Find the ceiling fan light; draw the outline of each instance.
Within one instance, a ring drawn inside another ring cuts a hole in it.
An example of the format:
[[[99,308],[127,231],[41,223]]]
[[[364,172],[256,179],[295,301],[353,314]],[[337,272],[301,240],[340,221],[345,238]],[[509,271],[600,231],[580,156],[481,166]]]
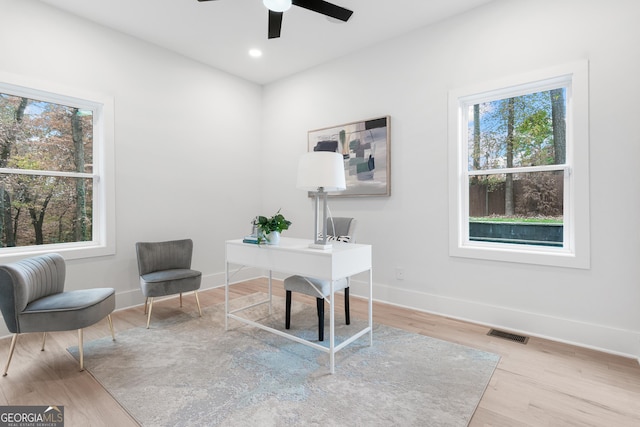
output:
[[[292,3],[292,0],[263,0],[263,2],[264,6],[268,8],[270,10],[276,12],[283,12],[287,10],[291,7]]]

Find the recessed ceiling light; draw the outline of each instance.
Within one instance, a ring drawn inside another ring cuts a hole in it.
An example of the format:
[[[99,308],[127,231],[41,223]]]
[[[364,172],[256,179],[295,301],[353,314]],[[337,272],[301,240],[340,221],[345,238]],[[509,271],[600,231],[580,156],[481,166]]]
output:
[[[262,56],[262,51],[258,49],[254,48],[249,50],[249,55],[254,58],[258,58]]]

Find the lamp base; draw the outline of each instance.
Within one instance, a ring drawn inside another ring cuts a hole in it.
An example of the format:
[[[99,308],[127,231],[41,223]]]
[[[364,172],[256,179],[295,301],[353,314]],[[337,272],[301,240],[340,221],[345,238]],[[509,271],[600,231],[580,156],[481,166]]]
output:
[[[309,243],[309,248],[314,249],[324,250],[328,250],[332,248],[333,245],[329,243],[325,244],[319,243],[311,243],[310,245]]]

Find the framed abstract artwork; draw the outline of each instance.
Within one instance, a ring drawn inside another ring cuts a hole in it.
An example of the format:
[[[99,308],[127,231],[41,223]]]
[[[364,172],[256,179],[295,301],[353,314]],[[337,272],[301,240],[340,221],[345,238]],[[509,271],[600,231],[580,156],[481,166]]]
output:
[[[308,151],[330,151],[342,154],[344,162],[346,183],[346,190],[338,192],[328,192],[329,196],[341,197],[364,196],[390,196],[390,115],[377,118],[355,122],[314,130],[308,132]]]

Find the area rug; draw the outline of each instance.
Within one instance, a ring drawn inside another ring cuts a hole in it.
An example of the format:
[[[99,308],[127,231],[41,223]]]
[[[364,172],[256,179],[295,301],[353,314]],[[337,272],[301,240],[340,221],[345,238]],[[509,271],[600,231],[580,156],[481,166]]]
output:
[[[368,334],[336,353],[335,374],[329,374],[328,354],[276,335],[232,320],[228,331],[224,331],[224,304],[205,309],[201,318],[195,313],[180,312],[164,321],[152,320],[150,330],[140,327],[116,333],[115,343],[109,337],[85,343],[85,367],[142,426],[302,426],[317,425],[340,426],[467,426],[499,360],[498,355],[381,325],[374,325],[373,346],[369,346]],[[315,307],[293,303],[291,333],[317,340],[317,319]],[[273,314],[269,315],[266,304],[249,310],[246,316],[284,331],[284,299],[273,297]],[[336,342],[363,328],[367,322],[352,318],[352,325],[344,325],[344,315],[336,313]],[[256,294],[232,302],[244,305],[265,296]],[[77,346],[68,349],[78,359]],[[328,344],[328,325],[324,336]]]

